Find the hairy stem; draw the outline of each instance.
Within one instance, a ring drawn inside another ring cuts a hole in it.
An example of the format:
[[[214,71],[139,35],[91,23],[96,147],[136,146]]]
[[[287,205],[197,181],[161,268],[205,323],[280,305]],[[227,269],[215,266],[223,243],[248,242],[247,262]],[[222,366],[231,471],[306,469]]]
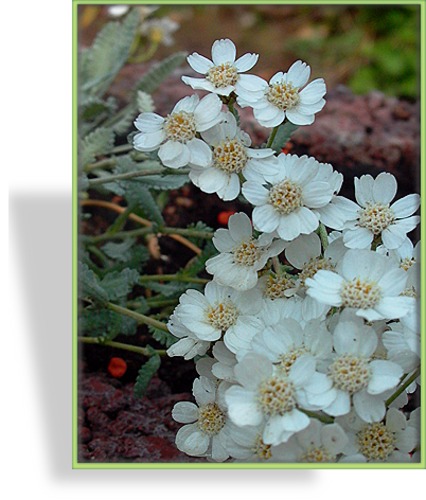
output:
[[[389,407],[396,398],[405,391],[406,388],[413,383],[420,374],[420,368],[419,368],[407,379],[406,379],[404,383],[385,401],[386,406]]]
[[[153,355],[153,354],[164,355],[166,354],[166,350],[156,350],[132,345],[114,341],[104,340],[98,337],[81,337],[77,337],[80,342],[88,344],[94,344],[121,349],[140,354],[149,357]]]

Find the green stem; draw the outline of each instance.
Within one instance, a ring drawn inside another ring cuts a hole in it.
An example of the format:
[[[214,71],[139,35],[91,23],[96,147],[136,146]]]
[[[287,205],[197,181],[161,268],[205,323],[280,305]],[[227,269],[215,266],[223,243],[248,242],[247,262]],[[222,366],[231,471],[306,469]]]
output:
[[[134,319],[139,323],[149,325],[166,332],[169,333],[167,326],[162,322],[150,317],[136,312],[118,305],[108,302],[107,305],[108,308],[118,313],[125,315]]]
[[[331,417],[326,415],[307,410],[301,409],[300,407],[300,410],[308,416],[315,419],[319,420],[324,423],[329,424],[334,423],[334,418]]]
[[[105,233],[97,236],[80,235],[81,241],[94,244],[113,239],[122,239],[142,236],[153,233],[152,227],[146,227],[144,228],[127,231],[122,231],[112,234]]]
[[[89,187],[91,187],[119,180],[124,180],[131,179],[135,177],[151,176],[152,175],[164,174],[165,170],[164,168],[159,168],[161,169],[142,170],[134,172],[129,172],[121,174],[112,175],[105,177],[94,179],[89,180]],[[189,169],[180,169],[175,172],[179,175],[186,174],[189,172]]]
[[[407,387],[413,383],[420,374],[420,368],[418,368],[403,384],[385,401],[386,407],[389,407],[392,402],[401,394],[404,392]]]
[[[115,154],[124,153],[131,151],[134,149],[133,145],[129,144],[123,144],[125,145],[120,145],[115,147],[111,150],[111,154]]]
[[[104,345],[105,346],[121,349],[140,354],[144,356],[150,357],[155,353],[159,355],[165,355],[167,351],[163,350],[155,350],[123,343],[114,341],[104,340],[98,337],[95,338],[91,337],[78,337],[78,340],[83,343],[90,344]]]
[[[115,166],[117,161],[113,158],[107,158],[102,160],[101,160],[91,164],[86,165],[83,170],[87,173],[93,170],[100,168],[100,169],[105,168],[110,168]]]
[[[185,228],[163,227],[159,227],[156,232],[160,234],[178,234],[184,236],[205,239],[212,239],[214,235],[213,232],[205,231],[200,231],[192,229]]]
[[[205,231],[198,231],[190,229],[168,227],[158,228],[147,227],[139,229],[126,231],[122,231],[111,234],[107,232],[103,234],[95,236],[84,235],[80,235],[81,241],[93,244],[113,239],[122,239],[134,237],[144,236],[148,234],[176,234],[184,236],[195,237],[205,239],[210,239],[213,237],[213,233]]]
[[[151,281],[173,281],[193,283],[200,284],[206,284],[211,280],[206,279],[188,276],[182,276],[174,274],[160,274],[158,275],[145,275],[141,277],[138,282],[143,283]]]
[[[270,148],[275,138],[278,131],[279,125],[275,127],[274,127],[269,137],[268,141],[266,145],[266,148]]]
[[[90,245],[89,247],[88,245],[88,250],[99,259],[104,267],[107,267],[110,263],[108,259],[103,253],[103,252],[99,250],[96,246],[92,245]]]

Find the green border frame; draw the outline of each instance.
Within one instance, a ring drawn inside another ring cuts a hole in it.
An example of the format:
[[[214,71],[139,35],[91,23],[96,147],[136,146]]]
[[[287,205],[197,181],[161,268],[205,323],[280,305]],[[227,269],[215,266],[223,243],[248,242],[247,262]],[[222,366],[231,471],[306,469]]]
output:
[[[420,437],[421,445],[421,463],[403,463],[397,464],[379,463],[357,464],[345,463],[323,464],[277,463],[154,463],[81,463],[77,461],[78,451],[78,406],[77,401],[78,367],[77,315],[78,307],[78,277],[77,270],[79,209],[78,208],[78,181],[77,152],[78,144],[77,121],[78,88],[77,69],[78,45],[78,5],[144,5],[184,5],[253,4],[324,5],[411,5],[420,7],[420,117],[421,123],[420,146],[420,194],[426,193],[426,145],[426,123],[426,71],[425,67],[426,53],[426,0],[388,0],[384,1],[364,0],[327,0],[323,2],[316,0],[295,0],[291,1],[279,0],[225,0],[207,1],[197,0],[193,1],[177,0],[173,1],[161,0],[153,1],[139,0],[72,0],[72,31],[73,35],[72,52],[72,114],[73,118],[72,129],[72,155],[73,161],[72,184],[72,349],[72,469],[241,469],[394,469],[426,469],[426,415],[425,411],[426,383],[426,323],[426,302],[424,286],[426,282],[426,266],[420,265],[421,289],[420,311],[421,321],[421,393],[420,397],[421,417]],[[426,227],[421,223],[420,230],[421,240],[426,241]],[[426,208],[423,203],[420,210],[422,222],[425,218]],[[425,262],[426,253],[424,245],[421,249],[421,262]]]

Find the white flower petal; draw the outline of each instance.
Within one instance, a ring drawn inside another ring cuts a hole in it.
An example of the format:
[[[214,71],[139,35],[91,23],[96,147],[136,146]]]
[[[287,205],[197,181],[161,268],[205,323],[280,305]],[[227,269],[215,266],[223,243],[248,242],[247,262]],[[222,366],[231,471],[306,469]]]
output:
[[[163,164],[168,167],[173,168],[178,168],[183,167],[187,165],[190,159],[190,153],[186,145],[180,143],[175,141],[168,141],[161,146],[159,150],[158,155]]]
[[[252,234],[252,227],[250,219],[243,211],[238,213],[234,214],[229,218],[228,225],[231,237],[236,243],[240,243],[247,240],[251,238]]]
[[[356,226],[355,229],[345,230],[343,233],[343,241],[346,247],[353,249],[371,249],[371,244],[374,238],[374,234],[367,228],[361,227]]]
[[[248,181],[243,184],[242,188],[242,192],[244,196],[251,204],[256,205],[263,205],[267,204],[269,197],[269,191],[265,187],[261,185],[257,182],[252,181]]]
[[[324,81],[322,78],[318,78],[309,83],[304,89],[299,92],[302,104],[313,104],[318,102],[325,95],[326,91],[326,86]]]
[[[241,426],[253,425],[254,426],[259,425],[263,419],[263,415],[256,400],[255,393],[241,387],[234,385],[229,388],[225,393],[225,399],[228,409],[228,413],[230,418],[236,425]]]
[[[214,41],[212,48],[212,58],[215,65],[219,65],[223,63],[234,63],[236,56],[236,49],[235,45],[231,40],[227,39],[222,39]]]
[[[253,223],[255,227],[259,230],[263,232],[270,233],[276,230],[280,223],[280,215],[271,205],[267,204],[266,205],[260,206],[255,207],[252,214]]]
[[[385,404],[383,400],[380,396],[376,396],[368,394],[367,391],[363,390],[354,394],[353,399],[354,408],[358,416],[363,420],[368,423],[377,422],[382,420],[385,415],[386,409]]]
[[[240,193],[240,180],[237,174],[233,173],[227,176],[227,180],[224,186],[217,191],[218,196],[225,201],[235,200]]]
[[[300,60],[298,60],[292,64],[287,73],[287,83],[291,83],[295,87],[300,88],[304,86],[308,82],[310,75],[310,66]]]
[[[181,423],[190,423],[195,422],[198,418],[198,407],[194,403],[186,401],[182,401],[175,404],[172,411],[172,416],[175,421]]]
[[[383,172],[378,175],[374,181],[372,192],[374,202],[387,205],[392,201],[396,194],[397,190],[397,183],[395,177],[391,174]]]
[[[134,123],[135,127],[142,132],[149,133],[157,132],[161,130],[164,122],[164,118],[159,115],[155,113],[146,112],[140,114],[137,118]]]
[[[214,66],[213,62],[211,61],[207,58],[195,52],[194,53],[188,56],[187,59],[188,64],[197,72],[201,74],[206,74],[210,68]]]
[[[185,143],[190,152],[190,158],[189,165],[192,166],[202,167],[206,167],[211,164],[212,158],[212,152],[209,146],[203,141],[197,138],[195,138]]]
[[[394,203],[390,207],[394,214],[397,219],[404,218],[410,216],[417,211],[420,205],[420,196],[417,194],[410,194],[398,200]]]
[[[368,174],[354,179],[355,187],[355,197],[357,202],[360,206],[365,208],[367,204],[373,202],[373,190],[374,180],[371,175]]]
[[[371,373],[371,377],[368,384],[367,391],[370,394],[380,394],[385,391],[394,388],[398,384],[400,379],[403,374],[403,371],[401,367],[395,363],[383,360],[374,360],[370,363]]]
[[[133,144],[134,148],[140,151],[148,152],[156,150],[164,140],[166,136],[165,132],[162,130],[158,130],[160,131],[149,133],[139,133],[134,136],[133,140]]]
[[[196,424],[191,424],[183,427],[177,432],[176,437],[176,445],[179,450],[191,456],[202,456],[207,450],[210,442],[210,438],[205,434],[201,432]]]
[[[286,110],[286,116],[288,120],[292,123],[296,125],[310,125],[314,123],[315,117],[313,113],[311,114],[305,114],[300,111],[296,106],[295,108]]]
[[[253,66],[257,63],[259,56],[258,54],[248,53],[247,53],[242,56],[238,58],[235,62],[234,66],[235,66],[238,72],[244,72],[249,70],[253,68]]]

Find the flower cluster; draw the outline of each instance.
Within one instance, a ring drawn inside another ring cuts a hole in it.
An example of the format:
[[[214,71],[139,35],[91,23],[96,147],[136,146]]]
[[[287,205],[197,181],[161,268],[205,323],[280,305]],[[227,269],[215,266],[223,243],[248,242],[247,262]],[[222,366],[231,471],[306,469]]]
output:
[[[310,125],[324,105],[325,83],[321,78],[309,82],[310,66],[298,60],[285,72],[279,71],[268,81],[247,73],[255,66],[259,55],[249,53],[238,57],[232,40],[215,40],[210,59],[194,52],[187,60],[192,69],[203,77],[183,76],[182,81],[194,89],[207,92],[202,98],[195,94],[181,99],[166,118],[154,113],[142,113],[135,122],[134,148],[147,152],[157,151],[162,164],[173,169],[188,167],[190,180],[205,193],[216,193],[222,200],[233,200],[241,194],[253,208],[251,218],[242,212],[230,216],[227,229],[217,229],[212,241],[219,254],[206,261],[206,271],[213,277],[202,292],[191,288],[183,293],[167,327],[177,339],[167,354],[195,360],[199,377],[193,383],[194,402],[178,402],[171,413],[175,421],[183,424],[176,436],[177,447],[189,455],[215,461],[274,462],[398,462],[419,460],[419,411],[404,412],[409,396],[417,387],[420,364],[419,289],[419,244],[414,245],[407,235],[418,226],[419,196],[414,193],[394,201],[398,187],[394,176],[386,172],[355,178],[355,202],[339,194],[344,178],[329,164],[321,163],[314,158],[281,153],[271,147],[278,128],[287,121],[295,125]],[[250,136],[241,129],[236,105],[253,108],[254,116],[262,126],[274,128],[267,145],[252,148]]]

